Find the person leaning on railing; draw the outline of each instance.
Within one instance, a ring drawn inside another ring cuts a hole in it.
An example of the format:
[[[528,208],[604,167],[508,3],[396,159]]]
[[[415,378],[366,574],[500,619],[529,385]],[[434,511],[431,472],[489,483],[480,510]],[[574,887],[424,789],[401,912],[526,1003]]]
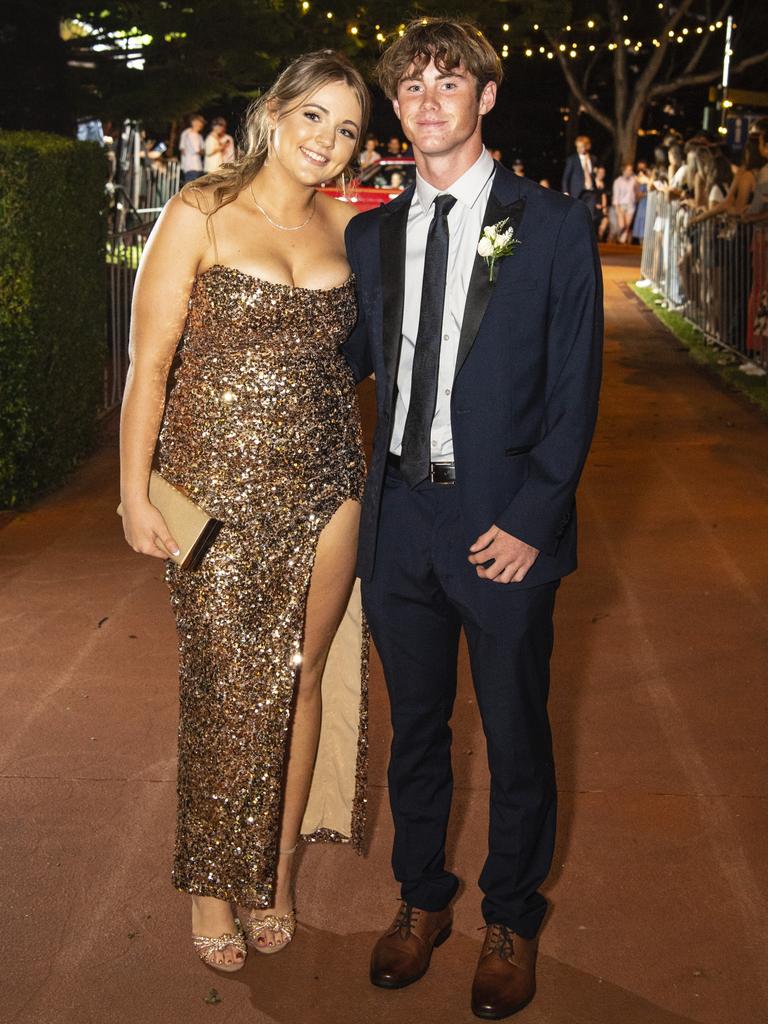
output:
[[[756,191],[757,175],[766,162],[760,151],[759,137],[752,135],[748,139],[742,155],[742,159],[725,197],[720,201],[695,215],[691,220],[690,225],[698,224],[722,214],[730,216],[740,216],[750,204]]]
[[[752,247],[752,289],[750,293],[746,342],[747,352],[751,357],[765,362],[768,355],[768,118],[762,118],[753,124],[749,134],[757,139],[760,155],[764,162],[757,175],[754,193],[741,218],[744,222],[754,224]]]

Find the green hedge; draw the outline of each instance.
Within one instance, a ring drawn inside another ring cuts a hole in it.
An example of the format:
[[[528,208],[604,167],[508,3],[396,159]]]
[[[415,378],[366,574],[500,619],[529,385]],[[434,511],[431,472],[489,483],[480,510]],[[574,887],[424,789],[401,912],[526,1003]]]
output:
[[[105,328],[104,208],[105,156],[96,144],[76,142],[56,135],[34,132],[0,132],[0,507],[13,507],[58,484],[94,441],[106,355]]]

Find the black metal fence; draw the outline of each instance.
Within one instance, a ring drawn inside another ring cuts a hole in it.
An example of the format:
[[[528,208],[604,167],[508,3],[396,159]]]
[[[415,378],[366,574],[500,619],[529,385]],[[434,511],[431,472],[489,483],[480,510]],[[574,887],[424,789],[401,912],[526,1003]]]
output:
[[[768,366],[768,341],[765,323],[765,306],[768,287],[768,229],[743,222],[735,217],[719,216],[691,225],[692,212],[678,200],[671,200],[664,194],[654,190],[648,197],[641,267],[642,274],[668,308],[678,312],[703,332],[709,341],[732,351],[744,361],[764,369]]]
[[[109,349],[104,384],[103,411],[108,412],[120,405],[122,399],[128,365],[128,351],[132,294],[139,261],[154,220],[132,229],[113,234],[108,237],[106,253],[107,268],[107,338]]]

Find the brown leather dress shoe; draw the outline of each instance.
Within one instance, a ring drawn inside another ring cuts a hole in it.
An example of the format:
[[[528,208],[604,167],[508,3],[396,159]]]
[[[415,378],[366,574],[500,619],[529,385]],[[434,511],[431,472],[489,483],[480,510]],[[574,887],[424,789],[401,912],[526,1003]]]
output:
[[[488,925],[485,940],[476,971],[472,991],[472,1012],[478,1017],[488,1020],[501,1020],[521,1010],[532,1000],[536,990],[535,969],[538,941],[524,939],[502,924]]]
[[[411,906],[403,901],[392,925],[378,940],[372,952],[370,971],[370,980],[375,986],[392,989],[402,988],[420,979],[426,972],[429,966],[433,949],[441,944],[449,937],[452,926],[452,912],[450,906],[438,912],[431,912]]]

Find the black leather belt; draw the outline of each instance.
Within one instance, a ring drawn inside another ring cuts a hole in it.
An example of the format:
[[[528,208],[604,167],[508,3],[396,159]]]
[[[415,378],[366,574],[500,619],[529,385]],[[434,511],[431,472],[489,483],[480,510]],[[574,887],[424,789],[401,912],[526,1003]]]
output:
[[[456,478],[455,463],[451,462],[432,462],[430,465],[429,479],[432,483],[444,485],[451,485],[455,484]],[[390,453],[387,455],[387,465],[396,470],[400,471],[400,456]]]

